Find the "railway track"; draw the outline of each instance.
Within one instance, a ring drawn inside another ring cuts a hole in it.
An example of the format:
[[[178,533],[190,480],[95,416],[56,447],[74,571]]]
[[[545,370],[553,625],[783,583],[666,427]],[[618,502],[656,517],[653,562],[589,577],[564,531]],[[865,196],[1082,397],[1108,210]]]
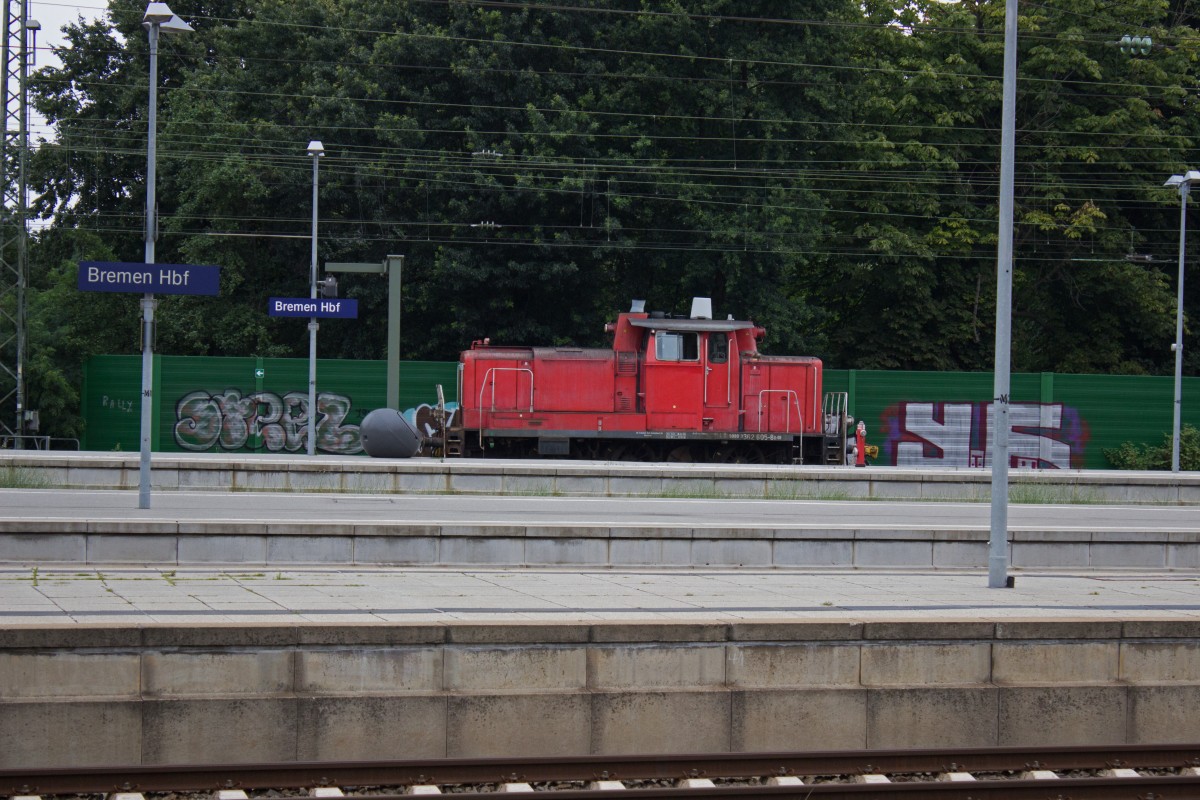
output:
[[[414,794],[554,792],[557,800],[667,799],[740,800],[744,798],[925,798],[1073,800],[1108,798],[1151,800],[1200,797],[1200,745],[1132,745],[1111,747],[1009,748],[667,756],[594,756],[578,758],[500,759],[452,759],[376,762],[281,763],[256,765],[148,766],[0,771],[0,795],[17,798],[107,795],[114,800],[184,796],[230,800],[271,797],[317,797],[392,798]]]

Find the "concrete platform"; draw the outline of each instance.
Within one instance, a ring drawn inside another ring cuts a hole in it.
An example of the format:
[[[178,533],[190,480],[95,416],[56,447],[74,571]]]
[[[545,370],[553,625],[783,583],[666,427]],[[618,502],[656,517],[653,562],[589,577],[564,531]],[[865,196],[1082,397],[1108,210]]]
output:
[[[1200,732],[1200,577],[1148,573],[1022,574],[1013,589],[987,589],[983,573],[865,571],[309,569],[265,572],[209,570],[96,569],[65,567],[0,569],[0,766],[820,749],[1199,741]]]
[[[1127,621],[1148,620],[1200,623],[1200,573],[1166,573],[1146,571],[1016,571],[1014,589],[988,589],[986,571],[811,569],[639,569],[339,568],[297,567],[261,570],[233,566],[204,568],[94,567],[67,565],[0,566],[0,627],[55,626],[82,636],[91,624],[124,628],[167,625],[402,625],[581,624],[629,622],[732,624],[751,621],[832,622],[843,624],[894,621],[998,623],[1007,620]]]
[[[912,499],[984,501],[990,498],[990,469],[923,469],[802,466],[679,464],[545,460],[381,459],[285,454],[154,454],[151,486],[157,491],[187,490],[329,492],[384,494],[420,493],[575,496],[660,496],[757,497],[773,499]],[[1014,502],[1161,503],[1200,504],[1200,473],[1079,470],[1012,470],[1010,476]],[[82,489],[137,489],[139,477],[138,453],[0,451],[0,473],[10,485]]]
[[[150,509],[139,509],[136,490],[0,489],[0,563],[152,564],[166,566],[225,564],[267,568],[304,564],[335,565],[681,567],[841,567],[974,568],[988,565],[989,505],[948,501],[822,500],[692,497],[688,498],[526,495],[175,491],[155,493]],[[1009,559],[1015,568],[1200,570],[1200,514],[1186,505],[1012,504],[1009,515]]]
[[[136,510],[136,458],[109,454],[56,463],[22,455],[0,463],[12,486],[122,486],[122,490],[0,489],[0,766],[259,761],[1200,741],[1200,519],[1192,507],[1200,476],[1078,474],[1021,473],[1035,503],[1010,508],[1013,589],[985,588],[986,504],[946,501],[986,492],[987,473],[646,465],[372,462],[276,458],[156,460],[154,508]],[[888,502],[893,495],[941,502]]]

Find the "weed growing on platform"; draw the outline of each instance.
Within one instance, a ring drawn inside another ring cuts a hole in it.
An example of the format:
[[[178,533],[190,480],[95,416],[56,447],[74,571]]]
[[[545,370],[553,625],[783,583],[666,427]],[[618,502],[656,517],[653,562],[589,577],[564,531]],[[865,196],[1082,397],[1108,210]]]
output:
[[[0,488],[21,489],[38,489],[53,488],[50,482],[40,471],[31,469],[14,467],[10,464],[0,469]]]
[[[1101,497],[1096,492],[1075,487],[1031,485],[1022,484],[1009,487],[1009,501],[1015,504],[1046,505],[1081,504],[1097,504],[1103,502]]]
[[[783,483],[768,483],[762,499],[775,500],[823,500],[832,501],[869,500],[874,498],[864,497],[857,497],[844,490],[831,490],[811,489],[798,485]]]
[[[558,497],[565,496],[561,490],[555,489],[551,483],[539,484],[541,483],[510,490],[504,493],[510,496],[523,496],[534,497],[547,496]]]
[[[732,495],[718,490],[714,487],[702,482],[697,483],[679,483],[662,489],[660,493],[643,495],[650,497],[656,496],[668,499],[730,499]]]

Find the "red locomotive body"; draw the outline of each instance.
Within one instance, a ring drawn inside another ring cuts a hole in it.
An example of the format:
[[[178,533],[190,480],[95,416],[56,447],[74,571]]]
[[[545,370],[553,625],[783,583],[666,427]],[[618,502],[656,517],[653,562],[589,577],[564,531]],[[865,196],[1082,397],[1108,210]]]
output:
[[[491,346],[486,339],[460,355],[459,384],[460,407],[447,435],[447,454],[576,457],[580,458],[768,463],[844,463],[846,412],[844,394],[822,397],[822,361],[813,357],[761,356],[756,345],[766,332],[750,321],[679,318],[637,311],[622,314],[605,329],[614,335],[611,349]]]

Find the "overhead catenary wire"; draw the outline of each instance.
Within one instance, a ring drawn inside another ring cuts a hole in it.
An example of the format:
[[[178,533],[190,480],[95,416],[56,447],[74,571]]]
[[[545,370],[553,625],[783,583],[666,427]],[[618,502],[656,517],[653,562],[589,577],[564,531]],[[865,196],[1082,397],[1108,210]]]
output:
[[[738,119],[739,124],[747,125],[760,124],[784,124],[788,125],[809,124],[815,124],[815,121],[809,120],[772,119],[766,120]],[[856,125],[866,128],[885,128],[889,126],[873,122],[823,121],[819,124],[828,125]],[[682,119],[688,119],[695,122],[705,122],[722,123],[730,121],[734,118],[729,118],[717,116],[697,116],[695,117],[678,117]],[[788,66],[811,68],[817,67],[834,68],[848,68],[843,65],[821,65],[789,63]],[[916,125],[898,125],[894,127],[903,128],[930,129],[943,126],[931,126],[927,124],[920,124]],[[537,109],[539,113],[579,113],[573,110],[550,109]],[[364,69],[370,67],[393,68],[395,65],[376,65],[359,62],[357,68]],[[1102,135],[1096,132],[1077,131],[1076,135]],[[403,100],[384,100],[378,102],[403,102],[412,103],[421,101]],[[385,32],[380,35],[417,35],[412,34],[393,32]],[[375,102],[369,98],[357,98],[353,102]],[[496,106],[496,110],[511,111],[515,108]],[[658,53],[648,55],[659,55],[665,57],[674,57],[675,54]],[[621,115],[621,112],[589,112],[593,114],[599,113]],[[952,129],[961,130],[963,126],[945,126],[945,129]],[[236,57],[242,61],[255,61],[240,55]],[[620,136],[620,134],[592,134],[596,136]],[[647,55],[639,51],[619,51],[627,53],[635,53],[641,55]],[[712,137],[712,141],[727,141],[721,137]],[[506,46],[520,44],[520,42],[505,42]],[[196,87],[191,87],[185,91],[197,91]],[[254,20],[251,24],[258,24],[263,20]],[[968,75],[967,77],[979,78],[979,75]],[[1116,86],[1125,86],[1127,83],[1117,83]],[[723,64],[733,59],[722,59]],[[271,93],[267,93],[263,96],[276,96]],[[1062,79],[1053,79],[1057,84]],[[724,78],[713,78],[715,82]],[[563,45],[563,47],[573,48],[574,46]],[[339,30],[350,30],[345,27]],[[662,79],[662,75],[655,78]],[[1099,84],[1093,81],[1088,83]],[[213,20],[221,20],[214,17]],[[324,26],[328,29],[332,26]],[[555,135],[563,135],[556,132]]]

